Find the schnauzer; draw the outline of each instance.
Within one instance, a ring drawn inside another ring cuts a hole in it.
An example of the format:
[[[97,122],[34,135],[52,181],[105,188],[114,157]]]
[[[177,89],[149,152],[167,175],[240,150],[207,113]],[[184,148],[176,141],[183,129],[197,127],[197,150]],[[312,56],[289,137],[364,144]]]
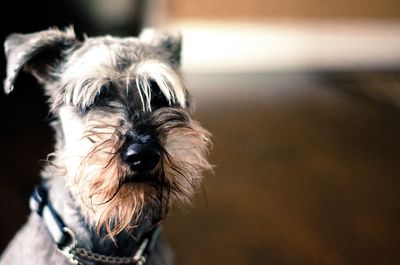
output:
[[[172,254],[166,243],[158,236],[161,222],[166,216],[172,202],[187,202],[192,194],[198,190],[204,171],[212,169],[206,157],[210,147],[210,134],[191,118],[193,104],[190,94],[186,89],[179,70],[181,42],[180,34],[145,30],[139,37],[120,38],[108,36],[78,39],[71,27],[63,31],[54,29],[28,34],[12,34],[6,40],[7,76],[4,82],[5,93],[11,92],[19,72],[24,70],[32,74],[42,84],[49,99],[50,110],[54,117],[52,124],[56,134],[55,151],[49,155],[42,176],[42,183],[36,187],[30,200],[32,212],[27,222],[3,253],[0,263],[10,265],[51,264],[171,264]]]

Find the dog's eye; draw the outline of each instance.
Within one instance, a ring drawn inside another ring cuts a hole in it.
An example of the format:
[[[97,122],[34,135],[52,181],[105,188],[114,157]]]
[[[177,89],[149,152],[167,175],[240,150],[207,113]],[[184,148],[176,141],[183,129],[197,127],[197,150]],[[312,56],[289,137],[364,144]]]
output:
[[[112,96],[111,83],[105,83],[107,84],[103,84],[97,93],[92,101],[87,105],[81,108],[81,114],[85,114],[90,110],[95,107],[101,107],[108,106],[110,101],[112,100]]]
[[[112,95],[111,90],[111,83],[107,83],[102,85],[99,91],[95,97],[92,105],[97,106],[105,106],[110,100]]]
[[[151,105],[153,109],[156,109],[164,107],[169,107],[170,105],[168,100],[163,93],[158,85],[155,81],[151,81],[150,83],[151,89]]]

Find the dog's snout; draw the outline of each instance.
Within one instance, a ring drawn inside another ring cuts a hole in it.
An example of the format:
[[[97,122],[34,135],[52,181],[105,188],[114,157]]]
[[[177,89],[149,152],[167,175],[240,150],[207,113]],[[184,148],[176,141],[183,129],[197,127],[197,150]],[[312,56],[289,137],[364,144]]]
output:
[[[122,157],[125,162],[129,165],[132,170],[140,172],[148,171],[154,169],[158,163],[160,159],[161,155],[160,149],[156,141],[152,137],[146,136],[142,136],[140,137],[136,137],[132,140],[128,140],[122,150]]]

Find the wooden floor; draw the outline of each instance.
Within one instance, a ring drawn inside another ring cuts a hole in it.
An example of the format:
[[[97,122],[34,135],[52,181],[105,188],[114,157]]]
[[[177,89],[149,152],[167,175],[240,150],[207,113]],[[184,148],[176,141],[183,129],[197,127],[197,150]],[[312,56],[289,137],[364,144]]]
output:
[[[196,196],[192,207],[180,206],[174,209],[165,226],[165,235],[174,248],[176,265],[228,264],[233,265],[264,264],[400,264],[400,110],[390,97],[366,97],[364,87],[370,87],[373,79],[375,85],[391,85],[400,90],[398,72],[385,73],[372,73],[276,74],[217,77],[189,77],[187,81],[192,82],[198,107],[196,118],[213,133],[214,148],[210,158],[215,166],[215,174],[206,177],[203,193]],[[44,119],[46,111],[38,106],[43,103],[31,102],[28,96],[21,94],[8,99],[1,98],[2,107],[1,112],[5,126],[0,142],[3,149],[0,195],[0,241],[2,249],[28,213],[27,198],[32,186],[37,180],[38,161],[51,149],[50,132],[43,121],[40,128],[33,124]],[[39,92],[27,92],[33,97]]]
[[[215,176],[208,177],[205,184],[206,196],[199,195],[193,208],[176,211],[167,222],[167,236],[177,251],[176,264],[184,265],[225,264],[237,265],[254,264],[400,264],[400,228],[400,111],[395,107],[367,97],[362,97],[363,80],[369,81],[373,77],[381,81],[381,85],[396,83],[400,75],[369,74],[329,74],[292,76],[283,74],[260,77],[250,76],[247,81],[257,83],[246,88],[236,85],[219,87],[217,82],[204,91],[196,87],[199,100],[198,117],[207,128],[214,133],[215,148],[212,154],[212,161],[216,165]],[[218,92],[217,99],[212,98],[213,91]]]

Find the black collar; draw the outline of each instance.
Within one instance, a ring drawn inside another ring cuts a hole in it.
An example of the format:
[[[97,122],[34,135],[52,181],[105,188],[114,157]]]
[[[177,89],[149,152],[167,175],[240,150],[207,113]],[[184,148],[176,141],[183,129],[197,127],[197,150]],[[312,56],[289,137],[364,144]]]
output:
[[[73,264],[81,264],[86,261],[95,262],[101,262],[105,264],[129,264],[144,265],[153,250],[162,226],[156,227],[145,235],[142,240],[134,255],[130,257],[120,257],[110,256],[94,253],[86,249],[78,247],[73,231],[68,227],[65,224],[60,216],[49,201],[47,187],[40,185],[35,187],[30,199],[30,206],[31,210],[37,213],[41,217],[58,249],[69,258]]]

